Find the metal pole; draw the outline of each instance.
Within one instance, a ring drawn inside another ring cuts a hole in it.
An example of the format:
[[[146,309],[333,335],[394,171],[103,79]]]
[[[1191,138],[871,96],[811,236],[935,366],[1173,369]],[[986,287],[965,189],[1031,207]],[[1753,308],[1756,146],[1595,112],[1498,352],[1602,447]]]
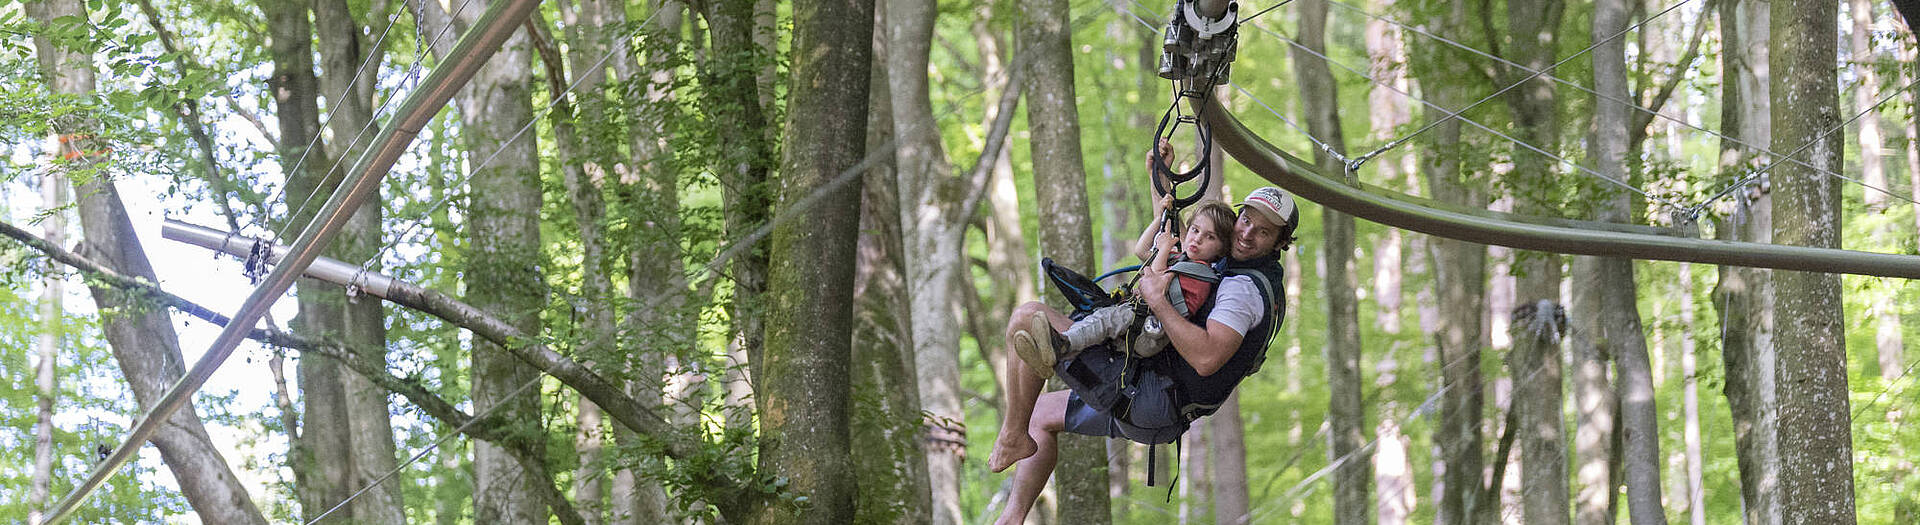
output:
[[[251,256],[254,243],[267,241],[237,235],[168,218],[163,224],[161,237],[244,258]],[[364,292],[383,299],[387,298],[394,282],[391,277],[375,272],[369,272],[360,267],[335,259],[322,256],[315,259],[305,271],[305,275],[327,282],[345,286],[353,286]],[[271,244],[265,257],[267,263],[276,265],[292,250],[284,245]]]
[[[403,102],[392,122],[357,161],[347,180],[334,194],[288,250],[285,258],[252,292],[199,361],[139,421],[128,437],[50,512],[47,523],[58,523],[72,516],[83,502],[134,455],[171,415],[189,402],[190,398],[225,361],[256,323],[336,236],[348,218],[377,191],[381,180],[428,122],[521,25],[540,0],[500,0],[492,4],[462,37],[455,47]]]
[[[1385,225],[1468,242],[1555,253],[1687,262],[1827,273],[1839,273],[1920,279],[1920,257],[1824,248],[1744,242],[1734,242],[1642,233],[1618,226],[1605,228],[1576,226],[1563,221],[1557,224],[1541,224],[1535,219],[1495,212],[1438,209],[1408,198],[1376,194],[1321,172],[1315,165],[1284,152],[1250,131],[1222,105],[1204,114],[1215,134],[1215,142],[1250,170],[1294,194],[1340,212]]]

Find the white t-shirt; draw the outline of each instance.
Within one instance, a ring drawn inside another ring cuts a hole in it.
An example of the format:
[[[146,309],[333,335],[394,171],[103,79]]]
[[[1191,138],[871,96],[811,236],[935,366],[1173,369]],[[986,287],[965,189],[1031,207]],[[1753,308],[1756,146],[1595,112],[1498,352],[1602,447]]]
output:
[[[1250,277],[1243,275],[1227,276],[1219,285],[1215,297],[1215,305],[1208,317],[1209,321],[1219,322],[1243,336],[1261,320],[1264,314],[1264,305],[1257,287]]]

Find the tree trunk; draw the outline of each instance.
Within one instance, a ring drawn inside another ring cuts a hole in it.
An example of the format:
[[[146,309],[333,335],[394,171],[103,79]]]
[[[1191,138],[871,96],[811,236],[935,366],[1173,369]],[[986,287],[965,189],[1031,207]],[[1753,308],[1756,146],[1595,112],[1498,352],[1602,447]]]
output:
[[[769,124],[761,106],[757,79],[761,61],[769,60],[773,51],[760,48],[754,37],[754,0],[712,0],[697,4],[708,25],[712,49],[702,64],[701,83],[707,88],[699,105],[711,122],[726,122],[740,130],[762,130]],[[725,205],[725,228],[730,238],[741,239],[768,222],[772,196],[767,177],[775,159],[768,133],[719,133],[717,139],[718,156],[712,169],[720,177]],[[734,282],[732,314],[735,343],[747,357],[749,377],[757,377],[764,334],[761,296],[766,288],[768,257],[765,246],[755,245],[731,261],[730,274]],[[754,398],[755,406],[764,409],[760,399]]]
[[[1590,262],[1593,273],[1581,273],[1581,285],[1598,297],[1598,309],[1589,314],[1598,318],[1598,337],[1594,343],[1615,360],[1621,428],[1624,432],[1622,454],[1630,520],[1636,525],[1666,523],[1661,501],[1659,437],[1651,369],[1636,303],[1634,273],[1631,259],[1600,258]],[[1629,113],[1624,103],[1596,99],[1590,161],[1604,177],[1626,183],[1628,169],[1622,160],[1629,148]],[[1594,53],[1594,85],[1597,92],[1621,100],[1628,100],[1624,40],[1614,39],[1596,46]],[[1620,33],[1627,25],[1627,4],[1616,0],[1597,3],[1592,29],[1595,41]],[[1595,220],[1624,224],[1632,220],[1632,200],[1627,193],[1608,189],[1595,213]]]
[[[1338,465],[1333,474],[1334,495],[1333,516],[1336,525],[1356,525],[1369,523],[1371,502],[1368,492],[1372,476],[1371,459],[1362,447],[1366,440],[1365,415],[1362,404],[1360,363],[1361,345],[1353,261],[1355,238],[1354,217],[1323,207],[1321,222],[1325,245],[1321,252],[1327,299],[1327,339],[1325,350],[1329,395],[1327,460]],[[1304,47],[1293,49],[1292,57],[1300,85],[1302,109],[1310,133],[1340,153],[1346,152],[1340,119],[1337,86],[1327,63],[1308,54],[1325,52],[1327,5],[1324,0],[1307,0],[1295,8],[1300,18],[1298,38]],[[1315,161],[1323,170],[1344,171],[1343,163],[1329,152],[1315,148]]]
[[[1782,523],[1778,495],[1777,407],[1774,384],[1773,301],[1771,270],[1721,266],[1713,297],[1722,328],[1722,354],[1726,380],[1724,390],[1733,420],[1744,521],[1751,525],[1775,525]],[[1764,161],[1757,149],[1770,142],[1769,98],[1769,13],[1767,5],[1753,0],[1728,0],[1719,6],[1723,72],[1721,127],[1730,139],[1722,141],[1719,162],[1723,180],[1738,178]],[[1717,236],[1724,239],[1771,243],[1771,199],[1764,184],[1756,183],[1733,193]]]
[[[1439,424],[1434,433],[1435,446],[1439,449],[1436,522],[1447,525],[1461,525],[1471,518],[1469,502],[1474,501],[1483,475],[1483,440],[1481,429],[1483,390],[1480,368],[1485,310],[1486,246],[1433,237],[1431,242],[1437,304],[1444,305],[1433,336],[1438,350],[1442,395]],[[1487,200],[1479,182],[1469,182],[1458,151],[1461,146],[1460,121],[1447,119],[1443,112],[1427,111],[1424,118],[1437,124],[1432,131],[1432,152],[1424,158],[1429,195],[1440,201],[1471,207],[1482,207]],[[1443,85],[1462,81],[1453,66],[1466,58],[1438,47],[1416,56],[1413,64],[1425,85]],[[1464,4],[1454,4],[1432,21],[1438,34],[1461,34],[1465,18]],[[1462,90],[1438,89],[1428,98],[1443,108],[1465,107],[1469,95]]]
[[[320,425],[337,425],[347,448],[331,453],[315,450],[310,459],[317,463],[339,462],[345,466],[346,489],[352,492],[371,485],[376,487],[352,501],[351,522],[370,524],[400,524],[406,521],[400,482],[373,485],[377,479],[398,467],[386,391],[356,374],[337,373],[337,366],[330,363],[319,372],[332,374],[328,378],[312,378],[337,383],[326,387],[341,392],[339,415],[346,417],[343,422],[324,422]],[[363,60],[378,64],[382,50],[370,49],[344,0],[316,0],[313,6],[323,71],[329,74],[319,78],[322,96],[330,93],[328,127],[335,141],[328,143],[328,156],[341,165],[351,165],[372,142],[377,132],[368,125],[374,119],[372,101],[377,67],[356,70]],[[330,312],[316,319],[333,325],[313,328],[339,338],[345,348],[383,350],[387,347],[383,301],[350,298],[336,288],[311,298],[302,293],[302,307],[327,308]],[[379,261],[371,261],[382,247],[381,206],[361,206],[347,222],[340,238],[325,251],[327,255],[349,261],[368,263],[370,272],[379,272]],[[351,356],[381,370],[387,362],[384,353],[370,352]],[[328,171],[319,186],[331,188],[324,182],[337,177]],[[301,359],[301,368],[321,360]],[[326,197],[317,196],[315,209]],[[357,135],[359,142],[346,142]],[[354,83],[354,73],[362,76]]]
[[[1865,0],[1849,0],[1848,9],[1852,24],[1849,33],[1849,59],[1852,64],[1849,70],[1855,73],[1851,112],[1867,114],[1855,122],[1860,150],[1860,177],[1866,188],[1863,193],[1866,210],[1870,215],[1885,214],[1891,195],[1882,191],[1890,189],[1885,160],[1885,142],[1878,113],[1874,107],[1877,102],[1880,83],[1876,69],[1877,59],[1872,40],[1875,3]],[[1886,382],[1892,382],[1900,375],[1904,365],[1898,289],[1884,282],[1875,281],[1864,290],[1869,296],[1866,301],[1870,315],[1874,316],[1875,338],[1880,375]],[[1867,240],[1867,249],[1894,250],[1898,234],[1893,221],[1875,221],[1875,225]]]
[[[892,104],[895,156],[901,202],[899,209],[906,247],[906,279],[911,306],[912,340],[921,405],[928,416],[926,459],[932,498],[932,524],[949,525],[965,523],[960,501],[964,448],[965,434],[961,423],[965,418],[960,399],[958,302],[964,261],[962,249],[966,222],[957,209],[967,189],[953,174],[934,119],[927,76],[918,73],[928,71],[936,6],[931,0],[888,0],[886,5],[888,90]]]
[[[652,24],[642,29],[637,46],[615,54],[612,65],[616,77],[640,84],[633,97],[623,101],[635,109],[627,113],[630,175],[621,176],[615,202],[630,221],[619,244],[630,247],[626,254],[626,294],[631,306],[621,320],[620,334],[637,345],[629,347],[616,366],[630,379],[624,387],[630,395],[646,403],[668,403],[662,383],[669,359],[691,353],[693,314],[688,311],[684,256],[679,247],[682,238],[678,189],[678,169],[666,143],[677,131],[675,123],[681,120],[670,84],[675,81],[673,70],[665,65],[676,55],[685,21],[685,7],[677,1],[650,2]],[[671,520],[671,505],[661,484],[627,467],[616,471],[608,488],[611,512],[609,523],[641,525]],[[582,3],[582,16],[605,20],[597,26],[607,47],[625,39],[617,29],[628,22],[622,2],[596,1]],[[744,395],[732,398],[724,420],[732,428],[750,416],[750,403]],[[744,363],[726,369],[728,387],[745,390]],[[615,428],[616,442],[639,443],[636,434]],[[598,111],[583,105],[585,121],[592,121]],[[741,262],[735,269],[745,270],[751,263]],[[736,305],[743,292],[736,288]],[[574,55],[586,59],[584,50]]]
[[[1506,3],[1508,28],[1507,57],[1522,67],[1502,67],[1497,84],[1504,87],[1534,74],[1528,70],[1543,71],[1557,61],[1559,32],[1565,5],[1561,0],[1514,0]],[[1560,124],[1554,83],[1543,75],[1534,77],[1508,93],[1505,99],[1513,116],[1519,140],[1553,153],[1559,149]],[[1515,147],[1512,153],[1513,169],[1508,176],[1513,178],[1515,214],[1548,217],[1560,216],[1557,193],[1553,191],[1560,162],[1545,155]],[[1537,252],[1514,252],[1518,259],[1512,267],[1517,271],[1516,304],[1556,299],[1560,296],[1562,255]]]
[[[1695,304],[1693,298],[1694,283],[1691,264],[1681,262],[1679,272],[1681,300],[1681,351],[1680,360],[1684,383],[1683,406],[1685,420],[1683,438],[1686,451],[1687,474],[1686,497],[1690,525],[1705,525],[1705,518],[1703,476],[1703,458],[1700,425],[1697,380],[1696,344],[1694,340]]]
[[[158,282],[112,181],[111,165],[102,157],[107,146],[90,137],[96,124],[82,120],[53,123],[57,148],[51,154],[75,163],[55,173],[60,178],[66,169],[101,169],[76,188],[85,251],[119,273]],[[211,523],[266,524],[246,490],[211,441],[192,404],[173,413],[151,439],[200,521]],[[153,406],[186,371],[177,338],[166,311],[143,308],[139,299],[105,286],[88,287],[99,311],[121,311],[102,320],[102,331],[142,412]],[[90,53],[65,47],[44,37],[36,37],[33,42],[41,72],[54,93],[84,98],[94,97],[95,74]],[[76,0],[52,0],[26,5],[29,17],[42,24],[66,17],[88,17],[83,4]]]
[[[884,155],[864,176],[854,287],[855,309],[853,340],[853,419],[851,435],[853,449],[854,473],[859,492],[855,505],[854,523],[862,525],[929,523],[933,511],[926,459],[919,437],[923,428],[917,382],[913,378],[910,304],[906,289],[897,175],[891,156],[880,151],[893,140],[892,103],[886,68],[885,15],[877,12],[874,17],[874,53],[869,83],[866,147],[870,155]],[[876,2],[876,12],[886,7]]]
[[[536,139],[527,135],[509,140],[514,132],[533,118],[530,36],[521,30],[503,44],[502,49],[480,70],[456,100],[469,159],[476,163],[492,156],[494,162],[472,172],[466,223],[469,254],[466,271],[466,301],[481,310],[492,313],[524,334],[543,334],[540,314],[546,303],[547,285],[539,269],[544,265],[539,224],[542,197]],[[546,508],[530,496],[543,490],[506,449],[487,442],[474,445],[474,519],[479,523],[510,522],[521,523],[547,521]],[[542,375],[496,345],[476,338],[473,352],[472,395],[475,412],[492,409],[495,416],[522,426],[521,432],[540,432],[541,396],[535,395],[505,396]],[[477,9],[454,13],[455,31],[473,23],[479,16]],[[536,455],[544,454],[544,439],[529,444]]]
[[[1566,327],[1564,310],[1552,301],[1540,300],[1519,305],[1513,310],[1509,327],[1513,343],[1508,360],[1514,382],[1511,409],[1517,413],[1517,427],[1521,456],[1520,480],[1523,523],[1568,524],[1570,516],[1564,428],[1562,414],[1560,338]]]
[[[854,520],[856,489],[849,437],[855,267],[844,262],[854,260],[861,208],[853,206],[819,206],[789,211],[796,219],[776,228],[772,236],[766,342],[759,393],[765,408],[761,415],[760,473],[790,480],[787,489],[810,498],[806,506],[771,505],[749,521],[770,525],[790,523],[841,524]],[[791,82],[780,185],[781,204],[787,207],[816,192],[826,192],[828,202],[859,202],[862,185],[829,186],[839,173],[860,162],[865,152],[874,6],[873,0],[830,0],[795,8]]]
[[[1049,218],[1039,228],[1040,252],[1069,268],[1092,268],[1094,257],[1074,84],[1074,71],[1067,2],[1063,0],[1043,0],[1020,3],[1016,46],[1031,57],[1026,86],[1027,114],[1038,216]],[[1063,433],[1058,443],[1060,448],[1055,477],[1060,498],[1059,515],[1075,522],[1097,525],[1111,523],[1111,507],[1107,490],[1108,476],[1104,439]]]
[[[262,2],[267,19],[274,64],[272,88],[276,94],[276,119],[282,139],[279,155],[287,185],[286,197],[289,210],[295,212],[280,229],[296,231],[310,221],[315,207],[307,204],[318,197],[327,167],[332,165],[324,144],[319,139],[318,100],[320,89],[314,70],[309,9],[297,3]],[[349,443],[341,389],[339,364],[327,358],[299,359],[296,372],[300,389],[301,420],[324,422],[314,428],[289,428],[289,462],[303,516],[310,521],[350,495],[346,482],[352,463],[346,456]],[[308,338],[339,337],[336,324],[329,321],[330,312],[345,300],[337,287],[304,279],[296,284],[302,313],[293,320],[293,330]]]
[[[560,158],[562,181],[571,204],[580,245],[580,288],[575,291],[571,310],[576,319],[577,355],[591,367],[611,376],[622,369],[612,343],[617,333],[612,286],[614,256],[609,254],[603,221],[607,212],[601,186],[611,170],[619,148],[599,146],[581,139],[575,123],[597,124],[604,118],[599,93],[607,76],[599,59],[608,50],[602,28],[616,22],[614,12],[620,10],[603,2],[587,1],[576,7],[562,3],[559,9],[568,43],[567,57],[562,61],[540,15],[528,26],[542,29],[537,40],[554,110],[549,114]],[[580,514],[589,524],[600,524],[605,507],[603,451],[606,434],[602,410],[583,395],[576,395],[575,448],[580,464],[573,477],[573,497]],[[575,86],[570,98],[559,98],[569,84]],[[562,65],[571,63],[571,73]]]
[[[1369,65],[1368,73],[1376,82],[1368,94],[1369,118],[1369,142],[1383,143],[1397,137],[1399,127],[1412,121],[1406,97],[1386,86],[1409,92],[1406,74],[1406,52],[1398,31],[1384,20],[1370,19],[1365,26],[1365,39]],[[1390,229],[1378,242],[1374,251],[1376,258],[1373,289],[1376,306],[1376,323],[1386,333],[1399,333],[1401,329],[1401,309],[1403,302],[1403,238],[1400,229]],[[1379,176],[1375,182],[1390,187],[1401,186],[1405,176],[1411,175],[1412,169],[1403,169],[1403,163],[1412,160],[1412,154],[1401,153],[1374,164]],[[1394,0],[1374,0],[1367,5],[1370,12],[1384,12],[1393,9]],[[1415,184],[1406,191],[1418,192]],[[1383,513],[1380,520],[1388,519]]]
[[[1213,462],[1212,497],[1216,525],[1244,525],[1250,522],[1250,497],[1247,469],[1244,422],[1241,415],[1239,397],[1236,391],[1221,406],[1215,414],[1207,418],[1207,429],[1211,436],[1210,456]]]
[[[1773,274],[1779,319],[1792,320],[1778,326],[1778,439],[1781,460],[1780,485],[1786,522],[1854,523],[1855,519],[1852,478],[1852,455],[1841,287],[1838,275],[1780,271]],[[1771,100],[1774,151],[1792,152],[1809,145],[1802,157],[1811,166],[1783,163],[1772,172],[1775,194],[1782,205],[1775,208],[1774,241],[1779,244],[1836,248],[1841,245],[1840,189],[1837,181],[1814,170],[1842,170],[1843,143],[1841,134],[1820,135],[1840,124],[1836,73],[1836,3],[1830,2],[1776,0],[1772,3]]]
[[[37,409],[34,430],[33,470],[26,504],[28,511],[27,524],[40,525],[51,492],[54,446],[54,407],[57,395],[57,363],[62,344],[64,309],[64,276],[49,271],[46,278],[39,305],[40,324],[35,369],[35,400]],[[55,246],[64,246],[68,224],[65,209],[70,200],[66,182],[56,174],[49,173],[41,175],[39,182],[45,210],[53,211],[43,221],[44,240]]]

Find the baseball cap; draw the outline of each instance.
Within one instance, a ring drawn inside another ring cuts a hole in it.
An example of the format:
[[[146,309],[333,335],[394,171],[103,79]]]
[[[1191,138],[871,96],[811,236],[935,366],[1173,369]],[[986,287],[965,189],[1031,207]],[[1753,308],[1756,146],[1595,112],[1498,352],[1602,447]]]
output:
[[[1281,227],[1284,232],[1291,232],[1298,223],[1298,210],[1292,198],[1277,187],[1268,186],[1255,189],[1247,195],[1239,207],[1243,210],[1251,209],[1260,214],[1270,222]]]

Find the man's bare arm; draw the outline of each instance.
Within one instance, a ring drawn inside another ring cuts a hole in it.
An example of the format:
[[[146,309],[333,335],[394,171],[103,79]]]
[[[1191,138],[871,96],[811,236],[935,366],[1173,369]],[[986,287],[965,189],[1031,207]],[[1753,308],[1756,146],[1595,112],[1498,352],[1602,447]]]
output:
[[[1161,324],[1175,350],[1202,376],[1209,376],[1224,366],[1238,348],[1244,336],[1230,327],[1217,321],[1209,320],[1204,327],[1184,321],[1168,299],[1167,288],[1170,284],[1171,274],[1163,272],[1152,272],[1142,278],[1141,289],[1147,304],[1155,316],[1162,320]]]

